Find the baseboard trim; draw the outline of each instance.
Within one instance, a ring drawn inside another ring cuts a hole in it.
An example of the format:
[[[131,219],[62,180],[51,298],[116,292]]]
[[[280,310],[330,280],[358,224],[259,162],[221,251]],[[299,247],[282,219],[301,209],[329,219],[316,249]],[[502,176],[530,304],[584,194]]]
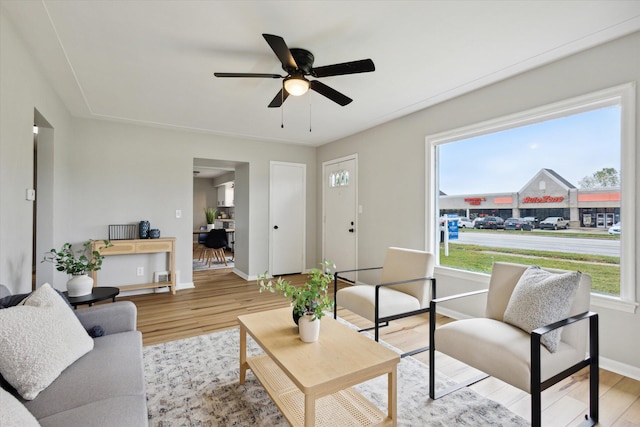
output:
[[[232,271],[233,273],[247,281],[256,280],[257,280],[257,276],[250,276],[245,273],[241,271],[236,268],[235,267]]]
[[[622,363],[608,358],[600,357],[599,362],[600,368],[616,373],[635,380],[640,381],[640,367],[638,367]]]
[[[184,289],[190,289],[195,288],[195,286],[193,282],[183,282],[176,285],[176,291]]]

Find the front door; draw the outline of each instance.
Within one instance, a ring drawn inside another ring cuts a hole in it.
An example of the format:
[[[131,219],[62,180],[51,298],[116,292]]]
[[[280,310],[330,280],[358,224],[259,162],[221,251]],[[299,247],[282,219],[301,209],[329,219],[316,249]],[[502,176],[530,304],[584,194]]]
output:
[[[305,235],[306,201],[306,165],[302,164],[279,162],[271,162],[270,171],[270,266],[269,273],[274,276],[295,273],[300,273],[304,271],[306,233]]]
[[[356,219],[357,209],[357,155],[351,156],[323,163],[323,202],[324,216],[323,239],[323,259],[335,263],[337,271],[356,269],[357,265],[357,223]],[[348,274],[348,278],[355,281],[355,274]]]

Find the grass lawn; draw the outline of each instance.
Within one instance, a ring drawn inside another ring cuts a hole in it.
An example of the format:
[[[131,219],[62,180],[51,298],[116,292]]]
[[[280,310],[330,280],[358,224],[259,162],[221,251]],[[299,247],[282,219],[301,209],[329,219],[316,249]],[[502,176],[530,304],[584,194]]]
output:
[[[525,264],[535,264],[543,267],[567,270],[579,270],[592,276],[592,292],[614,295],[620,295],[620,278],[619,257],[531,250],[521,250],[449,243],[449,257],[444,256],[444,245],[440,244],[440,265],[470,271],[490,273],[494,262],[498,261]]]

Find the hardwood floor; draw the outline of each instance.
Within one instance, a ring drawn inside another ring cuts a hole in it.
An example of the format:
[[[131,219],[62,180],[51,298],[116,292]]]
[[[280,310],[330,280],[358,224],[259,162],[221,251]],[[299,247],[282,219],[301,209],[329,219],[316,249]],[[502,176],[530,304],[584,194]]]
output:
[[[260,292],[255,282],[247,282],[232,273],[230,269],[194,271],[195,289],[180,290],[176,295],[161,293],[125,297],[118,299],[134,301],[138,309],[138,328],[142,333],[145,346],[208,333],[237,326],[237,315],[289,306],[288,301],[278,295]],[[600,370],[600,425],[616,427],[640,426],[640,382],[605,370]],[[543,392],[543,422],[545,426],[577,426],[588,411],[588,373],[586,369]],[[390,326],[381,329],[381,339],[405,351],[426,345],[428,340],[428,315],[393,321]],[[479,394],[502,404],[515,413],[529,420],[530,400],[529,395],[499,380],[490,377],[470,387]],[[438,371],[456,381],[475,375],[475,370],[440,353],[437,360]],[[369,321],[343,309],[338,309],[339,316],[360,327],[370,326]],[[295,284],[302,284],[307,276],[295,275],[286,277]],[[428,364],[428,352],[413,356],[423,362]],[[443,324],[452,320],[438,315],[438,324]]]

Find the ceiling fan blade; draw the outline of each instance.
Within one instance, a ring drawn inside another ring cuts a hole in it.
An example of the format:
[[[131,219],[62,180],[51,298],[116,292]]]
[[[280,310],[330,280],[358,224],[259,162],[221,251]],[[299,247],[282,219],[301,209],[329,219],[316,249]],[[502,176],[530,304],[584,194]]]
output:
[[[346,106],[348,104],[352,102],[352,99],[330,87],[317,80],[315,80],[310,82],[311,89],[326,97],[342,106]]]
[[[273,99],[269,105],[267,106],[270,108],[276,108],[280,107],[287,98],[289,95],[287,91],[283,88],[282,88]]]
[[[375,65],[371,59],[365,59],[363,60],[353,61],[349,62],[313,68],[312,75],[316,77],[323,77],[370,72],[375,71]]]
[[[273,74],[251,73],[234,73],[218,72],[214,72],[214,76],[219,77],[235,77],[248,78],[246,77],[253,78],[274,78],[272,79],[281,78],[285,78],[278,74]]]
[[[298,68],[297,64],[294,59],[286,43],[282,37],[274,35],[268,34],[263,34],[264,38],[270,46],[282,64],[286,69],[290,68],[294,69],[294,70]]]

